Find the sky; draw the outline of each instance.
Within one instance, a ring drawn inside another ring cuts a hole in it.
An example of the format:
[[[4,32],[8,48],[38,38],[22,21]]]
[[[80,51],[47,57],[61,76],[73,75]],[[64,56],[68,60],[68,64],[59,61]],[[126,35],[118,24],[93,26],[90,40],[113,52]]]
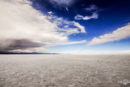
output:
[[[82,54],[129,54],[130,52],[130,10],[129,12],[130,6],[130,0],[0,0],[0,52],[32,52],[55,53],[59,53]]]

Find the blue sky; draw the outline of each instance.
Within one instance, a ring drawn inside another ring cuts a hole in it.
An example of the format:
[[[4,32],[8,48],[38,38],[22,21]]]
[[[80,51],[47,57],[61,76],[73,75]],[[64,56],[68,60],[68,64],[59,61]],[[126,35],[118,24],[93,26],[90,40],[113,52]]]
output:
[[[130,51],[130,10],[129,12],[130,6],[130,1],[128,0],[122,1],[124,0],[14,0],[8,1],[1,0],[0,3],[0,10],[2,14],[0,16],[1,19],[0,24],[0,32],[2,32],[0,38],[1,41],[0,46],[0,51],[15,52],[44,52],[67,53],[74,53],[78,54],[79,53],[83,54],[100,53],[129,53]],[[8,40],[8,44],[4,44],[7,42]]]

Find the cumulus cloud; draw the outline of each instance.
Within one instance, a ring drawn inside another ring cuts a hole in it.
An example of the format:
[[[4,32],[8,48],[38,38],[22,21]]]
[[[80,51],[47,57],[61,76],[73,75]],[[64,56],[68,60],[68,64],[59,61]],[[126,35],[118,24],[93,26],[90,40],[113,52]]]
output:
[[[75,20],[84,20],[97,19],[98,18],[98,14],[94,12],[91,16],[83,16],[79,14],[75,16]]]
[[[57,22],[53,22],[49,20],[47,16],[41,13],[36,10],[31,6],[31,2],[27,0],[0,0],[0,51],[7,51],[26,50],[37,49],[35,48],[41,49],[42,47],[51,45],[56,44],[64,43],[69,42],[68,39],[68,34],[65,34],[69,31],[70,33],[69,29],[65,31],[61,32],[62,29],[58,26]]]
[[[127,38],[129,38],[130,36],[130,24],[127,25],[117,29],[114,31],[110,33],[105,34],[98,37],[96,37],[93,39],[91,39],[93,40],[89,42],[88,45],[92,45],[101,44],[109,42],[121,40]]]

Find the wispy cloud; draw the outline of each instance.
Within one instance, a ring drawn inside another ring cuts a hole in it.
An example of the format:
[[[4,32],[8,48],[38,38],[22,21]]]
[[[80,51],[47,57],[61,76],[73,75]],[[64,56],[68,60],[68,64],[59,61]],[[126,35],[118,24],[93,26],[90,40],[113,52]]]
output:
[[[79,28],[82,33],[86,33],[85,28],[85,27],[81,25],[77,22],[74,22],[74,25]]]
[[[84,20],[97,19],[98,18],[98,14],[94,12],[91,16],[85,16],[79,15],[79,14],[75,16],[75,20]]]
[[[101,44],[109,42],[121,40],[127,38],[129,38],[130,36],[130,24],[127,25],[117,29],[114,31],[110,33],[105,34],[98,37],[96,37],[93,39],[91,39],[93,40],[89,42],[88,45],[92,45]]]
[[[60,32],[62,30],[57,23],[59,22],[55,21],[55,22],[50,21],[46,15],[42,14],[31,6],[32,3],[30,1],[26,0],[0,0],[0,51],[9,51],[24,50],[30,50],[30,52],[33,48],[33,50],[37,48],[38,49],[36,50],[41,49],[45,46],[47,46],[55,44],[65,43],[69,42],[68,39],[68,35],[70,35],[66,32],[70,32],[69,29],[65,31]],[[77,28],[74,29],[78,30]],[[63,29],[65,29],[64,27]],[[72,34],[71,32],[70,34]],[[60,21],[60,18],[59,19]],[[80,34],[80,31],[79,32]]]
[[[75,16],[75,20],[84,20],[97,19],[98,17],[98,7],[95,5],[90,5],[90,7],[84,9],[87,11],[92,13],[93,14],[89,16],[85,16],[78,14]]]
[[[78,44],[82,44],[88,42],[86,40],[82,40],[80,41],[73,41],[61,43],[58,44],[58,43],[55,45],[69,45]]]
[[[98,9],[98,7],[97,6],[93,4],[94,5],[90,5],[90,7],[86,8],[85,9],[85,10],[90,11],[94,11]]]
[[[75,1],[78,1],[76,0],[49,0],[53,5],[57,5],[62,7],[65,6],[65,7],[68,6],[72,5]]]
[[[71,34],[78,33],[86,33],[85,27],[80,24],[77,22],[73,21],[69,21],[60,17],[58,17],[54,15],[51,15],[53,14],[52,11],[50,16],[49,14],[48,19],[50,20],[62,29],[60,29],[61,32],[65,32],[63,33],[69,35]],[[49,13],[50,13],[50,12],[49,11]]]

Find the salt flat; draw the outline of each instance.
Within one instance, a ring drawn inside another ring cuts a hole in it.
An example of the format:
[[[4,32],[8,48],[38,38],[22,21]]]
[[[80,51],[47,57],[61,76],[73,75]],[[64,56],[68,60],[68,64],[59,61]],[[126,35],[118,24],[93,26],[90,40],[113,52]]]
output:
[[[0,87],[130,87],[130,55],[0,55]]]

